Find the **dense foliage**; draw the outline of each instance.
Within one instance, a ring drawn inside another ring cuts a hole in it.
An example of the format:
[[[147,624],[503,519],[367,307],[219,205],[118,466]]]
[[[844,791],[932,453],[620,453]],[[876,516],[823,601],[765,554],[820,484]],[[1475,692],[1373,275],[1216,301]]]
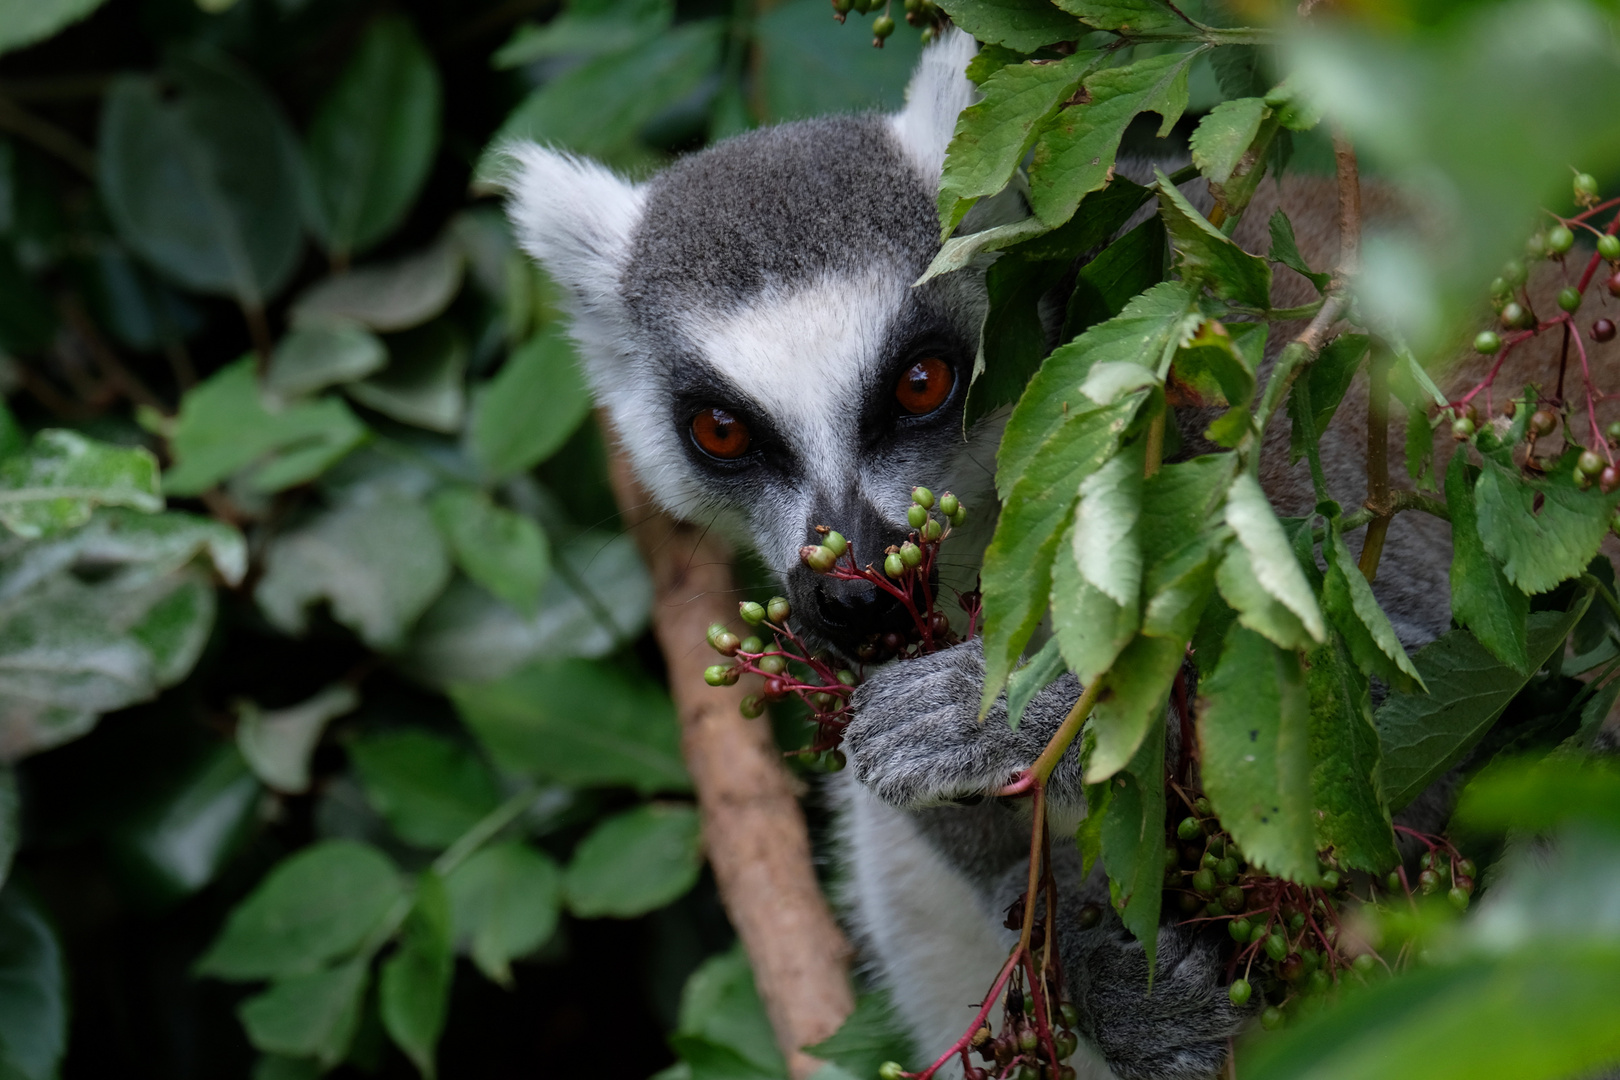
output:
[[[628,1078],[672,1065],[669,1077],[782,1077],[782,1060],[702,874],[696,822],[659,659],[644,634],[650,586],[606,488],[602,443],[547,284],[515,250],[493,201],[500,138],[533,135],[637,171],[761,121],[897,102],[919,35],[886,25],[882,52],[816,0],[753,8],[640,0],[458,5],[291,0],[0,0],[0,527],[0,865],[13,864],[0,897],[0,1075],[311,1076],[327,1072],[481,1075],[551,1068]],[[1243,1077],[1449,1075],[1566,1076],[1620,1056],[1609,1003],[1620,993],[1620,931],[1612,919],[1620,781],[1579,756],[1620,693],[1620,605],[1602,543],[1620,498],[1598,413],[1613,327],[1581,344],[1611,268],[1560,233],[1612,231],[1610,207],[1569,167],[1620,175],[1620,139],[1600,111],[1620,90],[1612,15],[1584,2],[1373,5],[1339,21],[1256,4],[1173,6],[1160,0],[945,0],[939,8],[986,45],[968,70],[984,97],[961,117],[942,183],[940,273],[988,259],[992,309],[969,415],[1011,408],[996,478],[1003,505],[983,573],[988,702],[1009,682],[1022,701],[1066,666],[1093,688],[1083,742],[1095,811],[1077,841],[1107,865],[1125,923],[1151,946],[1166,894],[1167,775],[1160,721],[1189,645],[1201,672],[1201,791],[1192,824],[1244,853],[1240,873],[1306,891],[1351,879],[1387,902],[1361,933],[1401,973],[1381,981],[1351,967],[1285,996],[1288,1031],[1239,1056]],[[1369,234],[1358,267],[1306,266],[1285,214],[1272,218],[1270,260],[1241,251],[1228,236],[1267,175],[1328,164],[1331,121],[1382,176],[1425,194],[1445,216],[1447,243]],[[1440,514],[1453,526],[1452,631],[1409,657],[1370,590],[1381,532],[1395,512]],[[1406,415],[1409,492],[1348,510],[1323,487],[1317,442],[1354,380],[1367,378]],[[1573,328],[1584,374],[1565,385],[1504,389],[1508,417],[1441,393],[1430,371],[1493,319],[1492,356]],[[1436,858],[1413,898],[1396,882],[1392,813],[1462,760],[1471,771],[1457,843],[1481,878]],[[1283,411],[1318,484],[1314,514],[1280,519],[1257,482],[1261,430]],[[903,1047],[873,996],[820,1048],[831,1080],[944,1049]],[[1148,187],[1112,176],[1120,146],[1181,133],[1217,201],[1206,217],[1164,176]],[[1530,233],[1576,292],[1561,316],[1528,314],[1522,264],[1499,269]],[[1171,395],[1220,406],[1211,455],[1164,465]],[[1037,306],[1078,256],[1101,248],[1068,297],[1061,345],[1048,357]],[[1029,218],[954,236],[972,206],[1013,184],[1028,195]],[[1356,333],[1306,335],[1261,367],[1272,323],[1349,315]],[[1304,310],[1271,310],[1273,262],[1306,276],[1319,294]],[[1519,874],[1531,834],[1559,830],[1565,842],[1535,875]],[[882,192],[851,192],[850,213],[882,213]],[[1435,431],[1465,444],[1436,470]],[[908,9],[932,35],[936,8]],[[1109,243],[1149,203],[1157,213]]]

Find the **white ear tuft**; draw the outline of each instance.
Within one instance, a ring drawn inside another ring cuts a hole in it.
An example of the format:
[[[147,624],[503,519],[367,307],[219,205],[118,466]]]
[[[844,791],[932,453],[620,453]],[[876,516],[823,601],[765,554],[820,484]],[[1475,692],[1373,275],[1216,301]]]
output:
[[[618,284],[632,233],[642,213],[643,191],[596,163],[531,143],[515,143],[503,150],[510,164],[505,179],[509,194],[507,210],[519,243],[571,297],[577,319],[610,317],[618,306]]]
[[[926,48],[907,88],[905,109],[889,118],[891,126],[909,157],[931,186],[940,178],[947,147],[953,135],[959,113],[974,102],[978,90],[963,72],[977,50],[977,44],[972,36],[953,26],[937,41]]]

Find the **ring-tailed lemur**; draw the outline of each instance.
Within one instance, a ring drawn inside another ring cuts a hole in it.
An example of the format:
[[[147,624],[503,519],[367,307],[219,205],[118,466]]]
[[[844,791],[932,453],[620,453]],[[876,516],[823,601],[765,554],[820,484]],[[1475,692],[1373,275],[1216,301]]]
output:
[[[798,559],[818,523],[839,528],[859,553],[876,553],[906,537],[910,486],[952,490],[977,512],[981,536],[953,541],[949,556],[970,552],[994,518],[993,457],[1002,425],[993,417],[962,433],[962,408],[988,304],[982,269],[967,269],[912,286],[940,249],[934,196],[957,115],[975,92],[962,73],[975,43],[954,31],[925,52],[901,113],[812,120],[751,132],[685,158],[646,183],[631,183],[590,162],[532,145],[512,147],[511,214],[524,246],[564,286],[589,379],[644,485],[675,514],[731,528],[781,577],[798,619],[845,649],[896,615],[878,592],[814,576]],[[1031,763],[1079,693],[1071,676],[1039,694],[1014,732],[999,713],[977,721],[984,662],[977,642],[881,670],[860,688],[846,743],[852,767],[835,779],[847,921],[922,1048],[944,1048],[963,1030],[1010,944],[1002,913],[1021,892],[1029,834],[1027,810],[953,803],[995,788]],[[1065,898],[1057,935],[1086,1040],[1072,1062],[1082,1076],[1198,1080],[1215,1074],[1245,1013],[1229,1003],[1217,944],[1174,925],[1161,928],[1151,996],[1143,951],[1113,917],[1082,931],[1079,906],[1107,899],[1100,873],[1081,882],[1072,845],[1054,845]],[[1447,627],[1445,558],[1393,568],[1398,553],[1445,545],[1444,527],[1403,514],[1392,536],[1379,593],[1410,645]],[[1073,753],[1055,772],[1048,795],[1059,835],[1085,813]],[[1324,449],[1350,501],[1359,501],[1358,444],[1330,431]],[[1271,467],[1273,498],[1311,501],[1308,486]],[[1295,211],[1302,241],[1311,252],[1310,218]]]

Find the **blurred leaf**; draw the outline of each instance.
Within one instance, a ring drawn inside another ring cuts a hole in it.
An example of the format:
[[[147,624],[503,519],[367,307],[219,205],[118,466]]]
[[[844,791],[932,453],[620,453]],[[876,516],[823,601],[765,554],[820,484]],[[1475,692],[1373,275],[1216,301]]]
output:
[[[0,550],[0,602],[4,602],[76,563],[120,567],[120,582],[128,586],[146,584],[173,573],[206,553],[216,573],[229,584],[239,584],[246,571],[246,546],[240,533],[229,525],[197,515],[174,511],[154,515],[115,508],[99,510],[89,523],[76,531],[47,540]]]
[[[591,408],[591,395],[577,364],[573,346],[562,327],[554,324],[513,352],[499,372],[481,389],[470,428],[472,452],[489,472],[499,477],[529,469],[557,451],[583,420]]]
[[[1032,209],[1047,226],[1055,227],[1069,220],[1086,194],[1103,187],[1112,175],[1119,143],[1131,121],[1141,112],[1157,112],[1164,118],[1158,132],[1161,137],[1170,131],[1187,105],[1187,69],[1200,50],[1171,52],[1138,59],[1129,65],[1101,70],[1088,76],[1083,83],[1086,104],[1064,110],[1037,140],[1029,169],[1029,198]]]
[[[1479,534],[1472,485],[1477,476],[1467,461],[1466,453],[1453,454],[1445,479],[1446,504],[1451,514],[1453,553],[1450,569],[1451,609],[1458,623],[1468,628],[1498,659],[1519,670],[1528,669],[1527,626],[1529,599],[1506,578],[1501,565],[1486,551]],[[1426,423],[1414,417],[1415,422],[1427,429]]]
[[[327,324],[315,324],[293,329],[277,343],[265,376],[266,396],[285,401],[304,396],[333,385],[351,382],[371,374],[387,364],[387,353],[381,341],[362,327],[345,321],[335,320]]]
[[[463,337],[449,320],[437,320],[392,338],[389,344],[390,360],[384,371],[346,387],[346,392],[355,400],[394,419],[434,431],[450,434],[460,429],[465,409],[464,383],[468,349]]]
[[[515,30],[510,39],[495,52],[490,64],[497,69],[515,68],[549,57],[569,55],[592,56],[634,49],[667,29],[675,14],[672,0],[637,0],[633,3],[612,5],[603,10],[592,10],[589,5],[572,5],[544,24],[524,23]]]
[[[1085,35],[1086,27],[1045,0],[947,0],[942,6],[955,24],[982,42],[1005,46],[1019,52],[1030,52],[1042,46],[1061,41],[1073,41]]]
[[[348,320],[382,333],[413,328],[443,313],[461,287],[465,263],[462,247],[447,233],[425,248],[413,254],[335,274],[315,283],[297,297],[290,312],[294,326],[319,325],[336,320]]]
[[[653,586],[631,536],[587,532],[554,552],[555,568],[543,585],[537,614],[527,618],[483,588],[455,579],[416,625],[403,660],[416,677],[438,686],[503,678],[529,662],[542,657],[600,657],[639,634],[648,622]]]
[[[475,581],[525,615],[533,616],[539,605],[541,588],[550,571],[550,550],[546,535],[532,519],[495,504],[477,488],[448,487],[435,494],[431,507],[436,522],[446,538],[458,566]]]
[[[764,121],[775,122],[856,111],[893,111],[903,106],[905,85],[915,66],[920,50],[918,35],[899,32],[887,40],[882,51],[871,48],[871,37],[852,27],[840,25],[828,17],[826,5],[815,0],[788,0],[770,7],[754,24],[760,66]]]
[[[390,234],[414,202],[431,166],[440,133],[441,89],[434,62],[407,20],[396,16],[379,18],[370,26],[336,84],[317,109],[309,131],[307,156],[313,191],[314,228],[335,260],[360,252]]]
[[[858,994],[854,1010],[834,1035],[805,1049],[811,1055],[838,1065],[855,1077],[875,1076],[883,1061],[905,1061],[913,1057],[915,1052],[903,1021],[886,993],[874,991]]]
[[[278,105],[236,62],[209,48],[172,54],[162,80],[146,76],[121,76],[108,91],[99,142],[99,186],[109,214],[123,240],[157,268],[192,290],[235,297],[245,308],[260,309],[281,289],[295,268],[301,248],[300,194],[306,181],[293,134]],[[165,86],[177,88],[178,96],[165,97]]]
[[[232,855],[238,851],[255,823],[262,789],[234,746],[222,742],[185,770],[181,777],[164,791],[162,799],[118,827],[121,852],[134,861],[165,899],[175,899],[193,893],[215,880]]]
[[[369,978],[369,963],[364,957],[331,969],[285,977],[271,984],[269,989],[243,1002],[236,1010],[254,1046],[262,1051],[290,1056],[313,1057],[328,1068],[343,1060],[355,1035]]]
[[[1498,759],[1490,763],[1464,787],[1457,800],[1456,819],[1476,829],[1504,832],[1511,829],[1545,834],[1572,820],[1594,823],[1620,830],[1620,771],[1609,758],[1592,759],[1574,754],[1552,754],[1538,760]]]
[[[1233,555],[1240,551],[1246,556],[1247,569],[1266,597],[1277,602],[1291,614],[1314,642],[1326,640],[1323,617],[1313,591],[1293,553],[1287,537],[1257,481],[1247,473],[1240,473],[1229,488],[1224,516],[1239,542],[1231,546],[1222,570],[1232,565],[1229,576],[1219,578],[1223,595],[1237,608],[1245,624],[1265,634],[1268,626],[1250,624],[1259,621],[1260,606],[1251,591],[1237,586],[1243,567],[1233,565]],[[1296,641],[1277,641],[1283,647],[1295,647]]]
[[[1247,253],[1206,219],[1168,179],[1157,167],[1161,210],[1172,245],[1179,257],[1178,264],[1184,275],[1198,280],[1217,296],[1264,310],[1270,309],[1271,270],[1266,260]]]
[[[317,1080],[323,1074],[320,1064],[312,1059],[287,1057],[273,1054],[261,1056],[255,1066],[251,1080]]]
[[[198,973],[236,980],[286,977],[314,971],[324,963],[344,957],[359,947],[406,894],[394,864],[376,848],[349,840],[328,840],[306,847],[276,865],[252,893],[235,908],[208,952],[197,963]],[[261,1048],[298,1055],[315,1053],[313,1049],[289,1049],[261,1044]],[[364,972],[363,958],[356,965]]]
[[[503,985],[511,985],[510,961],[532,953],[550,939],[556,928],[561,905],[562,873],[550,856],[519,841],[508,841],[481,849],[450,874],[446,882],[451,897],[457,939],[470,939],[473,960],[487,977]]]
[[[20,798],[15,771],[10,765],[0,764],[0,887],[3,887],[9,875],[20,840]]]
[[[37,434],[27,450],[0,460],[0,522],[20,536],[31,538],[58,533],[87,523],[97,505],[127,506],[153,514],[163,508],[156,458],[143,447],[125,448],[95,441],[71,431],[50,428]]]
[[[14,883],[0,893],[0,1074],[11,1080],[55,1080],[67,1043],[68,1016],[67,981],[61,947],[41,908]]]
[[[1562,644],[1591,601],[1590,591],[1580,593],[1570,611],[1533,612],[1527,619],[1529,668],[1516,669],[1498,661],[1466,630],[1452,630],[1422,649],[1412,658],[1429,689],[1428,696],[1392,692],[1374,714],[1383,750],[1383,782],[1390,809],[1398,811],[1459,760],[1486,733],[1511,700]]]
[[[249,767],[269,787],[287,794],[301,794],[309,790],[311,758],[328,722],[357,708],[360,698],[354,687],[347,683],[334,683],[299,704],[281,709],[265,711],[253,702],[244,700],[237,704],[236,743]]]
[[[679,752],[679,731],[674,709],[664,689],[614,666],[583,660],[558,660],[532,665],[496,683],[452,685],[450,695],[461,715],[501,767],[573,785],[628,785],[644,792],[688,790],[690,783]]]
[[[570,911],[578,917],[634,917],[668,904],[686,893],[696,883],[702,864],[698,811],[687,805],[650,803],[606,819],[579,843],[565,872],[564,889]]]
[[[370,803],[406,842],[431,849],[447,847],[498,805],[499,790],[488,768],[474,753],[456,740],[419,728],[403,728],[375,733],[355,740],[346,747]]]
[[[415,903],[402,929],[399,947],[381,966],[379,1007],[382,1021],[391,1038],[429,1080],[436,1074],[436,1048],[444,1025],[454,967],[450,901],[443,880],[430,869],[419,878]]]
[[[302,526],[273,538],[265,553],[265,571],[253,594],[269,621],[285,633],[301,634],[307,626],[307,607],[318,600],[329,600],[334,618],[356,632],[372,648],[391,649],[401,645],[409,628],[439,593],[450,576],[450,558],[427,510],[416,500],[392,493],[379,493],[375,497],[329,509]]]
[[[734,945],[729,951],[707,958],[688,978],[682,990],[676,1029],[676,1035],[699,1038],[710,1044],[734,1051],[754,1068],[772,1075],[786,1076],[786,1066],[763,1006],[757,994],[754,977],[747,955],[740,945]],[[875,1075],[876,1064],[870,1072]]]
[[[227,366],[185,394],[170,440],[174,461],[163,480],[170,495],[197,495],[240,471],[250,469],[246,478],[251,489],[268,493],[311,480],[360,443],[367,431],[340,400],[329,398],[292,405],[272,413],[260,397],[251,357]]]
[[[1368,682],[1351,664],[1340,641],[1336,637],[1307,655],[1306,680],[1310,703],[1310,750],[1313,817],[1317,850],[1331,851],[1342,867],[1382,874],[1398,862],[1390,815],[1381,784],[1380,747],[1377,731],[1373,725]]]
[[[87,16],[98,8],[106,0],[0,0],[0,53],[24,47],[50,37],[63,28]],[[34,1073],[24,1073],[32,1079]]]
[[[1275,875],[1307,884],[1317,879],[1317,859],[1313,827],[1310,748],[1310,701],[1306,679],[1297,655],[1277,647],[1248,628],[1235,624],[1228,634],[1217,668],[1199,689],[1198,730],[1206,792],[1223,824],[1251,861]]]
[[[532,140],[599,157],[623,148],[663,109],[691,94],[718,64],[725,23],[717,18],[681,24],[642,47],[595,58],[554,78],[536,90],[507,117],[485,148],[474,173],[476,183],[499,184],[504,168],[502,147],[515,140]]]

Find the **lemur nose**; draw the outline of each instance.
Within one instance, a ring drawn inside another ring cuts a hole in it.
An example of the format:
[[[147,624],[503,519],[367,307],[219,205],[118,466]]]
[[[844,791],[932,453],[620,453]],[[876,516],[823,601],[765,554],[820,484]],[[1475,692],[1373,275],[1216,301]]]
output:
[[[897,598],[867,582],[821,579],[816,585],[814,592],[817,618],[825,631],[850,640],[856,640],[892,629],[900,604]]]

